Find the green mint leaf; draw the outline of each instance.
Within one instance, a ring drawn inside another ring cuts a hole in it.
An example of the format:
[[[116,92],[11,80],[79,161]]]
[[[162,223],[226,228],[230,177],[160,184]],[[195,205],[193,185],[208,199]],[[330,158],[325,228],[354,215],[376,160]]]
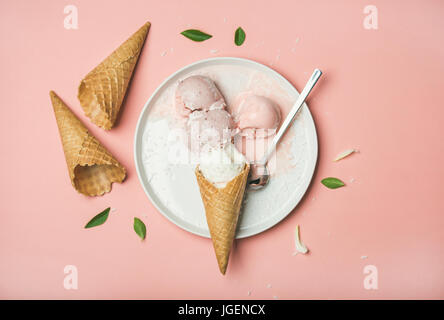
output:
[[[181,33],[182,35],[192,40],[197,42],[201,42],[209,39],[213,36],[208,34],[207,34],[199,30],[193,29],[189,29],[182,32]]]
[[[135,217],[134,220],[134,230],[139,237],[143,240],[145,239],[146,235],[146,227],[145,225],[139,218]]]
[[[339,188],[345,186],[344,182],[336,178],[332,177],[329,177],[324,179],[320,182],[328,188],[333,189]]]
[[[237,46],[241,46],[244,42],[246,37],[246,35],[244,31],[241,27],[237,27],[239,28],[235,31],[235,36],[234,41]]]
[[[85,226],[85,228],[90,228],[98,226],[103,224],[107,219],[110,211],[110,207],[109,207],[105,209],[105,210],[98,214],[89,221]]]

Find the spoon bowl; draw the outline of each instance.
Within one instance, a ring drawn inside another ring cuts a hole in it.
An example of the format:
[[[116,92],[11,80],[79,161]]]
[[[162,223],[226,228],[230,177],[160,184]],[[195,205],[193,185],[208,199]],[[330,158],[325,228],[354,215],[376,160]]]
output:
[[[248,187],[253,190],[258,190],[260,189],[268,183],[270,177],[269,172],[266,165],[264,164],[253,164],[252,167],[253,167],[251,171],[250,172],[250,176],[248,182]]]

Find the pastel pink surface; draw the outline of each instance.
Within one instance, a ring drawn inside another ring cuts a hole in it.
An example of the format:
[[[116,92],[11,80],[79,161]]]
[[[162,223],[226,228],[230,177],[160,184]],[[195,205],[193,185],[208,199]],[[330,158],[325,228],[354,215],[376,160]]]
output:
[[[72,1],[79,11],[79,30],[68,30],[63,27],[65,1],[22,1],[1,2],[0,37],[3,47],[0,52],[1,88],[0,140],[3,152],[0,162],[1,177],[0,232],[0,298],[145,298],[152,299],[209,298],[234,299],[383,298],[444,298],[444,203],[442,195],[444,177],[443,120],[444,115],[443,100],[444,46],[442,41],[444,5],[441,1],[372,1],[379,13],[379,30],[363,29],[365,1],[202,1],[100,1]],[[143,105],[163,79],[178,69],[194,61],[214,56],[237,56],[256,60],[272,67],[285,76],[300,90],[315,66],[325,73],[307,102],[317,125],[319,141],[319,161],[313,182],[302,202],[282,223],[260,235],[236,242],[226,277],[219,274],[210,240],[187,233],[166,220],[150,203],[138,181],[133,160],[133,139],[136,123]],[[128,177],[123,185],[115,184],[111,193],[99,198],[88,198],[75,192],[70,183],[57,127],[49,98],[49,90],[55,90],[95,135],[128,169]],[[79,80],[146,21],[152,21],[152,26],[138,64],[118,125],[108,133],[93,125],[83,113],[76,97]],[[79,290],[66,290],[63,285],[65,265],[77,265],[79,276]],[[108,206],[115,208],[105,225],[87,230],[82,228],[90,218]],[[379,278],[377,290],[366,290],[363,285],[365,265],[377,266]],[[178,33],[189,28],[199,28],[214,36],[201,44],[190,41]],[[300,224],[302,238],[310,250],[309,255],[294,255],[294,229]],[[329,191],[319,181],[326,176],[340,177],[348,185],[343,188]],[[142,243],[132,229],[134,215],[147,224],[147,238]],[[336,163],[331,161],[339,152],[352,147],[362,151]],[[248,36],[242,47],[233,44],[234,32],[240,25]]]

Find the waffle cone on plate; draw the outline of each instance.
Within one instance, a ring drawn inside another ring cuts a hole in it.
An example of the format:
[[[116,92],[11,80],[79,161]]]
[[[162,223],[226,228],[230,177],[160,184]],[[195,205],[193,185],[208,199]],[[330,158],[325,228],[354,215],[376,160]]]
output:
[[[151,24],[148,22],[143,26],[95,68],[87,74],[80,84],[78,90],[78,96],[81,105],[86,115],[98,126],[108,130],[112,128],[118,115],[136,64]]]
[[[236,228],[244,194],[248,175],[250,167],[247,163],[243,170],[223,188],[218,188],[205,178],[197,166],[195,172],[206,214],[206,217],[216,256],[221,273],[225,274],[232,245],[235,236]]]
[[[111,190],[111,184],[114,182],[122,182],[126,175],[126,170],[105,148],[95,137],[91,135],[83,124],[71,111],[55,93],[51,90],[50,95],[54,110],[62,142],[71,182],[75,189],[82,194],[89,196],[94,196],[101,195]]]

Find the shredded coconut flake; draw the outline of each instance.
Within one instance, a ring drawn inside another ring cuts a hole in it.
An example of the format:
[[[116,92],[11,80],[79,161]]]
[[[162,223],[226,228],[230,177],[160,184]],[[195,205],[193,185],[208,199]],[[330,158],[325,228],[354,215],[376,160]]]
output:
[[[340,153],[333,161],[338,161],[347,157],[353,153],[358,152],[358,150],[354,149],[350,149],[346,150]]]
[[[298,224],[295,230],[295,247],[297,251],[303,254],[306,254],[308,251],[307,247],[301,242],[300,237],[299,226]]]

